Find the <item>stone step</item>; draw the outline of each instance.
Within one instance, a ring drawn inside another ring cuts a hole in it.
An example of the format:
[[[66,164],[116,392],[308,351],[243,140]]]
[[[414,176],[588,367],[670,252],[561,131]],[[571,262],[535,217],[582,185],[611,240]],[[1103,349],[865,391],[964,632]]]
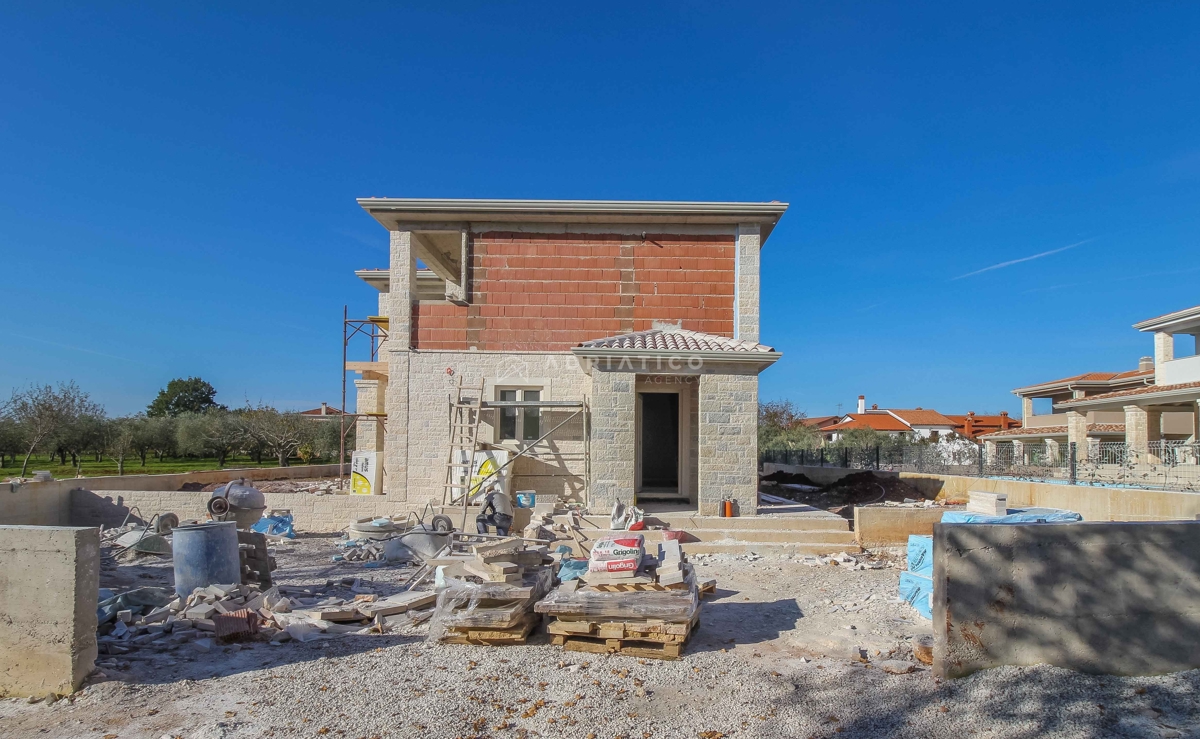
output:
[[[697,543],[736,542],[771,544],[811,544],[835,546],[847,546],[856,544],[856,538],[854,532],[823,529],[810,530],[748,529],[689,529],[682,543],[688,552]],[[594,541],[602,537],[611,535],[616,536],[630,532],[593,529],[582,529],[581,533],[586,541]],[[665,538],[663,530],[645,530],[637,533],[642,533],[648,549],[652,549]]]
[[[845,544],[819,543],[759,543],[737,542],[697,542],[685,545],[685,550],[689,555],[719,553],[742,554],[754,553],[762,555],[825,555],[836,554],[843,551],[851,554],[860,553],[862,549],[857,543]],[[703,575],[703,568],[697,571]]]
[[[670,528],[691,531],[704,529],[803,530],[820,530],[849,531],[849,520],[833,514],[823,512],[812,514],[800,514],[784,516],[751,516],[728,518],[687,514],[647,514],[646,522],[651,525],[669,524]],[[599,516],[588,516],[584,518],[585,527],[607,528],[611,518]]]

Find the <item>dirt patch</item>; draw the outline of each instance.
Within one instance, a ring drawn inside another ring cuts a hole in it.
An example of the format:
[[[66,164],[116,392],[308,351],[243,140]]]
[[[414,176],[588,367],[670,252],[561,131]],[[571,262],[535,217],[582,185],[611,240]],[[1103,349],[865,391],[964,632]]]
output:
[[[879,476],[869,470],[851,474],[833,483],[814,491],[797,490],[789,485],[812,485],[812,481],[803,475],[778,472],[763,478],[764,481],[778,482],[768,488],[769,493],[846,516],[851,517],[854,506],[887,501],[902,502],[906,500],[924,500],[924,495],[915,487],[897,477]],[[793,478],[801,478],[807,482],[788,480],[774,480],[778,476]]]
[[[780,484],[790,484],[807,485],[816,487],[820,487],[803,473],[790,473],[780,470],[760,478],[764,482],[772,482]]]

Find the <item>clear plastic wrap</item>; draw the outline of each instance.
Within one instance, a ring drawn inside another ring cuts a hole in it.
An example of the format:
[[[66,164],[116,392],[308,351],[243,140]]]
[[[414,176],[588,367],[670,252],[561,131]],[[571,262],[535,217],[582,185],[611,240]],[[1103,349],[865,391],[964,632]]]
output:
[[[553,571],[548,566],[527,572],[521,587],[497,583],[478,584],[456,579],[447,579],[445,588],[439,591],[436,605],[431,620],[427,641],[439,641],[449,629],[480,628],[503,629],[514,627],[523,621],[525,615],[531,612],[533,604],[549,590],[553,580]],[[531,594],[527,597],[511,597],[526,592]]]
[[[562,586],[553,590],[533,607],[536,612],[560,617],[619,619],[656,619],[677,623],[685,623],[691,620],[699,607],[700,602],[694,573],[689,573],[685,581],[688,589],[653,591],[615,592],[605,592]]]

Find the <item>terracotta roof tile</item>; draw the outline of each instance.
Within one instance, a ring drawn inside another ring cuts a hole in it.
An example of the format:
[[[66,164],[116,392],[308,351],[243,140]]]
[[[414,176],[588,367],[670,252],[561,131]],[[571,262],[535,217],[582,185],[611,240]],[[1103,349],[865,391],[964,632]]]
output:
[[[1200,382],[1193,382],[1168,385],[1151,385],[1120,391],[1099,394],[1062,402],[1056,405],[1066,406],[1079,402],[1101,400],[1115,398],[1130,397],[1195,388],[1200,388]]]
[[[1047,426],[1027,428],[1016,428],[979,435],[979,439],[992,439],[1005,437],[1022,436],[1062,435],[1067,433],[1067,426]],[[1092,423],[1087,426],[1088,433],[1124,433],[1125,428],[1124,424],[1098,423]]]
[[[1147,377],[1153,377],[1154,369],[1142,370],[1138,369],[1121,372],[1091,372],[1049,381],[1036,383],[1015,389],[1018,391],[1033,388],[1078,382],[1118,382],[1124,380],[1130,380]]]
[[[863,414],[849,414],[849,420],[829,426],[822,427],[820,431],[825,432],[861,428],[868,428],[880,431],[910,431],[912,427],[886,413],[865,413]]]
[[[761,352],[774,352],[773,348],[762,344],[699,332],[681,329],[654,329],[645,331],[604,338],[580,343],[580,348],[597,349],[679,351]]]
[[[950,426],[955,425],[954,421],[942,414],[934,410],[922,409],[887,409],[893,414],[899,417],[910,425],[933,426],[937,425]]]

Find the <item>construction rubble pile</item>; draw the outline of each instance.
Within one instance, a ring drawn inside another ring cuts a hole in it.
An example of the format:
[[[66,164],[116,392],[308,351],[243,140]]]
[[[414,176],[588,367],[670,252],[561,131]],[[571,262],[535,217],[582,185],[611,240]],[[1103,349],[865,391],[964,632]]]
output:
[[[276,586],[264,591],[254,585],[212,585],[196,589],[184,599],[165,587],[142,587],[119,594],[102,590],[98,611],[98,667],[120,668],[120,656],[141,650],[170,651],[188,644],[201,653],[209,652],[218,643],[252,640],[280,644],[292,639],[302,642],[342,634],[380,634],[405,624],[420,623],[432,614],[409,613],[432,607],[436,594],[406,591],[383,598],[373,592],[371,587],[357,580],[347,580],[353,597],[327,596],[311,588]]]
[[[628,532],[599,539],[593,546],[586,573],[559,586],[534,607],[537,612],[555,618],[546,625],[554,643],[569,651],[616,653],[645,658],[677,659],[698,623],[701,597],[694,572],[677,540],[668,539],[659,544],[657,556],[646,554],[642,533]]]

